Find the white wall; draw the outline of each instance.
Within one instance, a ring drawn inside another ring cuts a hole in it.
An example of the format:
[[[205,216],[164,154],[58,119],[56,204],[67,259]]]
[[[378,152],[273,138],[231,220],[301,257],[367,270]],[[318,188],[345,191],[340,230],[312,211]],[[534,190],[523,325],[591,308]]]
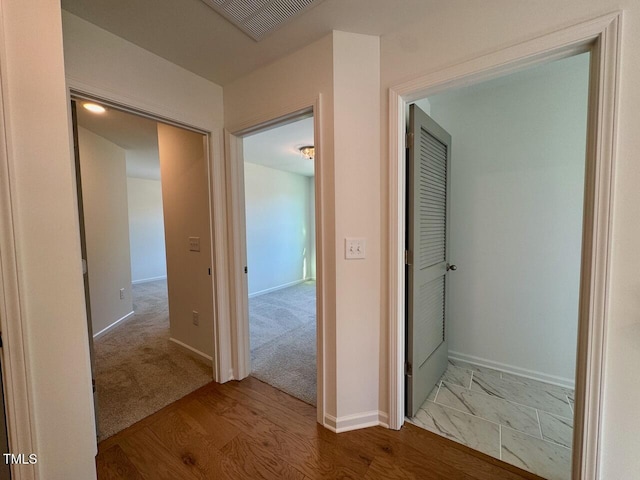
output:
[[[316,144],[320,145],[321,178],[316,178],[316,184],[321,186],[324,249],[318,255],[322,264],[323,284],[325,289],[323,334],[324,338],[325,406],[325,424],[339,429],[385,421],[385,416],[378,417],[380,305],[370,300],[383,293],[380,281],[380,218],[378,210],[381,202],[379,125],[379,41],[377,37],[334,31],[330,36],[225,86],[225,124],[233,131],[235,125],[245,125],[252,120],[273,115],[287,105],[295,105],[321,95],[320,131],[316,133]],[[366,237],[367,258],[361,260],[345,260],[344,237]],[[295,67],[302,60],[312,67],[312,71],[301,72]]]
[[[129,231],[127,207],[127,188],[125,150],[109,141],[79,126],[78,133],[87,255],[92,326],[94,336],[133,311],[131,291],[131,281]],[[124,298],[120,299],[120,289],[124,289]]]
[[[198,119],[218,130],[222,123],[222,89],[78,19],[65,21],[65,60],[62,55],[58,0],[7,0],[2,3],[4,53],[2,60],[4,111],[8,125],[8,151],[20,280],[21,304],[27,348],[28,386],[39,462],[36,468],[41,478],[95,478],[95,430],[93,426],[88,355],[73,180],[66,99],[64,93],[63,60],[74,81],[126,99],[143,109],[171,111],[184,120]],[[637,207],[640,202],[640,164],[637,160],[640,100],[640,63],[635,60],[640,47],[640,6],[637,0],[568,0],[549,9],[549,1],[516,2],[497,0],[488,4],[454,0],[438,5],[429,17],[383,37],[381,43],[381,85],[374,106],[383,106],[380,122],[383,158],[387,156],[387,87],[417,75],[433,71],[620,8],[625,10],[622,44],[621,74],[614,200],[609,319],[606,335],[602,479],[625,478],[640,470],[639,442],[640,418],[636,413],[640,398],[640,377],[630,374],[640,362],[640,307],[637,300],[640,291]],[[228,116],[231,124],[307,96],[323,92],[323,115],[333,119],[332,54],[321,47],[333,41],[325,39],[232,84],[228,104],[239,108]],[[363,360],[387,359],[387,323],[385,289],[388,274],[386,264],[378,259],[374,268],[383,276],[380,282],[370,278],[366,270],[356,277],[364,290],[380,292],[381,306],[364,310],[368,323],[357,316],[356,326],[380,330],[379,350],[366,339],[366,348],[376,351]],[[386,186],[374,180],[366,188],[368,205],[377,218],[363,220],[368,226],[366,236],[388,222]],[[323,131],[323,158],[329,162],[325,172],[333,176],[333,123]],[[379,409],[387,409],[387,363],[380,360]],[[337,234],[333,225],[326,225],[326,255],[335,255]],[[368,154],[380,176],[386,174],[387,161],[380,161],[380,143]],[[327,213],[335,211],[333,185],[322,185]],[[367,376],[364,390],[353,398],[361,404],[363,395],[373,397]],[[336,373],[330,357],[336,348],[329,342],[325,367]],[[328,281],[335,279],[335,260],[323,269]],[[386,252],[386,234],[382,230],[374,246]],[[335,292],[324,307],[330,315],[336,311]],[[295,74],[301,61],[310,66],[302,75]],[[68,462],[68,451],[74,451],[74,461]],[[324,333],[335,341],[335,330]],[[340,295],[349,298],[350,289]]]
[[[131,255],[131,275],[133,283],[166,277],[166,261],[161,182],[157,180],[127,177],[127,187],[130,245]]]
[[[449,348],[452,355],[570,385],[574,383],[576,350],[588,89],[589,55],[584,54],[456,92],[430,97],[431,116],[452,135],[450,260],[459,269],[449,277]]]
[[[63,10],[62,15],[63,22],[65,71],[68,83],[79,90],[102,95],[113,100],[124,101],[128,105],[146,111],[164,115],[174,120],[216,132],[222,126],[222,87],[209,81]],[[214,152],[218,153],[221,146],[215,144]]]
[[[22,474],[21,478],[60,479],[95,479],[96,434],[92,406],[91,378],[81,259],[68,99],[66,95],[59,1],[46,0],[3,0],[0,9],[2,28],[0,63],[8,164],[11,204],[6,206],[12,213],[12,223],[17,249],[16,268],[18,273],[21,328],[24,338],[25,385],[17,378],[12,378],[18,391],[27,388],[25,402],[7,407],[27,412],[32,424],[25,429],[33,436],[32,452],[38,454],[38,464],[30,466],[15,466]],[[3,362],[11,351],[20,350],[20,345],[4,344]],[[2,270],[8,268],[5,261],[8,252],[2,251]],[[25,438],[10,438],[11,443],[24,444]],[[10,431],[15,432],[16,425],[9,425]],[[17,322],[18,318],[10,318],[9,323]],[[13,371],[20,363],[11,364]]]
[[[435,71],[466,60],[620,9],[624,10],[618,123],[619,133],[616,148],[616,162],[613,211],[610,297],[608,307],[609,322],[606,333],[604,410],[603,414],[601,479],[628,478],[640,469],[640,457],[637,453],[640,445],[636,432],[640,430],[640,417],[636,413],[640,398],[640,376],[631,374],[640,362],[640,304],[637,300],[640,293],[640,277],[637,273],[640,262],[640,224],[637,220],[637,206],[640,202],[640,164],[637,160],[637,153],[640,149],[640,117],[636,114],[640,109],[640,63],[636,60],[640,47],[640,5],[637,0],[569,0],[551,5],[546,1],[512,2],[508,0],[496,0],[490,3],[475,3],[462,0],[454,0],[439,5],[428,18],[382,37],[381,57],[383,151],[387,152],[388,111],[387,88],[417,75]],[[381,372],[382,385],[387,383],[386,370],[383,365]],[[386,332],[389,324],[385,321],[381,328]],[[383,211],[383,225],[389,212]],[[387,354],[383,343],[382,356]],[[383,264],[385,278],[388,274]]]
[[[320,186],[319,194],[323,199],[322,207],[324,214],[331,219],[334,211],[334,197],[333,168],[334,162],[333,129],[333,34],[327,36],[265,67],[255,71],[225,86],[225,126],[232,132],[252,122],[263,121],[287,113],[287,108],[291,110],[299,109],[301,104],[312,105],[320,95],[320,110],[317,120],[320,124],[320,131],[314,131],[315,145],[320,148],[322,165],[322,176],[316,180]],[[325,373],[325,398],[319,397],[318,401],[330,415],[335,415],[336,408],[335,323],[336,296],[335,277],[336,240],[334,221],[329,221],[323,227],[323,252],[318,254],[318,261],[322,263],[323,281],[326,287],[322,304],[325,320],[323,332],[325,347],[323,363],[318,363]],[[304,62],[308,67],[304,72],[296,67]]]
[[[335,160],[336,284],[336,319],[337,333],[338,419],[353,416],[360,421],[377,415],[379,404],[376,395],[379,383],[380,304],[372,300],[384,290],[380,282],[380,249],[381,227],[378,209],[381,201],[380,150],[379,94],[380,90],[379,75],[380,61],[379,38],[342,32],[334,32],[333,54],[334,58],[334,138]],[[366,241],[366,258],[362,260],[345,260],[345,237],[364,237]],[[382,416],[379,420],[384,423],[386,419]]]
[[[309,182],[308,177],[266,167],[261,165],[245,162],[244,167],[248,273],[248,290],[251,295],[309,278],[310,253],[309,248],[310,229]]]
[[[228,326],[230,311],[228,294],[227,241],[227,229],[225,223],[226,197],[222,134],[223,112],[222,90],[219,86],[63,10],[64,58],[67,84],[75,89],[119,102],[140,110],[190,125],[211,133],[209,137],[209,152],[213,162],[208,180],[212,186],[212,208],[217,209],[213,219],[215,265],[212,272],[216,287],[217,336],[221,342],[230,344],[230,334]],[[231,354],[227,351],[225,355],[217,356],[216,369],[220,381],[227,381],[231,372]],[[199,341],[207,342],[209,354],[213,351],[213,330],[199,337]]]
[[[325,296],[323,300],[324,322],[322,334],[324,338],[325,406],[325,425],[341,428],[378,422],[378,402],[380,305],[370,300],[381,294],[380,273],[380,218],[378,209],[381,201],[379,131],[379,41],[377,37],[333,31],[333,34],[286,57],[225,86],[225,124],[233,131],[234,127],[282,110],[285,105],[297,105],[321,95],[320,131],[316,133],[316,144],[320,146],[321,178],[316,177],[323,215],[323,251],[318,253],[321,263]],[[367,257],[362,260],[344,260],[344,239],[351,236],[366,238]],[[312,69],[302,72],[296,67],[302,61]]]

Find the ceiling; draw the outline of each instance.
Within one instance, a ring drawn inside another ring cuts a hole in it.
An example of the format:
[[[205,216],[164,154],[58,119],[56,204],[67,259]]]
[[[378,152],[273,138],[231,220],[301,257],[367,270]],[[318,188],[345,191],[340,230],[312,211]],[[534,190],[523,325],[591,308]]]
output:
[[[157,123],[149,119],[108,107],[104,114],[93,114],[82,107],[82,101],[77,101],[78,125],[106,139],[127,151],[127,176],[132,177],[159,180],[160,176],[157,129]],[[243,147],[245,161],[284,171],[311,177],[314,173],[314,162],[302,157],[298,149],[302,146],[314,144],[313,118],[311,117],[245,137]]]
[[[160,180],[160,169],[158,149],[157,124],[155,121],[107,107],[107,111],[102,114],[91,113],[82,107],[82,101],[77,101],[77,109],[78,125],[106,139],[127,151],[127,176],[132,177]]]
[[[425,17],[436,0],[324,0],[258,42],[250,38],[200,0],[62,0],[62,8],[137,45],[220,85],[224,85],[262,66],[272,62],[324,36],[332,30],[338,30],[373,35],[381,35],[398,30]]]
[[[243,154],[245,162],[257,164],[276,169],[310,177],[314,176],[314,161],[302,157],[299,151],[300,146],[314,145],[313,117],[311,117],[281,126],[243,138]]]

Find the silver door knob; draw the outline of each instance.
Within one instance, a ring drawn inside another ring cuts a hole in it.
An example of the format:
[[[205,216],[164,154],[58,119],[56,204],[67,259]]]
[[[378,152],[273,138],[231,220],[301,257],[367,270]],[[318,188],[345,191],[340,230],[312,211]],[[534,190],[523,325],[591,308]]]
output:
[[[448,263],[446,265],[446,271],[450,271],[449,270],[453,271],[457,270],[457,266],[456,265],[452,265]]]

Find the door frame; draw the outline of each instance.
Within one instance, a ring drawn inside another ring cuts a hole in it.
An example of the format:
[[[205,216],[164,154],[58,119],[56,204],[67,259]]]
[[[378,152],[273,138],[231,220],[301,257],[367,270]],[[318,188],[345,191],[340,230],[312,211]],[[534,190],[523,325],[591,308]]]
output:
[[[212,360],[213,380],[220,383],[226,382],[230,378],[224,374],[225,354],[228,349],[224,348],[224,329],[219,321],[221,314],[221,310],[228,301],[221,287],[227,284],[228,278],[226,271],[226,257],[224,237],[221,233],[226,229],[224,210],[225,206],[224,197],[220,200],[224,192],[223,174],[215,174],[222,169],[222,162],[216,161],[213,154],[216,143],[219,139],[218,145],[222,145],[221,139],[210,127],[199,122],[189,123],[176,119],[174,114],[157,106],[152,107],[139,105],[124,97],[110,93],[105,95],[101,90],[68,79],[68,108],[71,109],[71,100],[78,102],[84,100],[94,101],[121,111],[159,122],[164,123],[194,132],[205,136],[205,155],[207,159],[208,190],[209,200],[209,229],[211,242],[209,246],[212,272],[211,279],[213,310],[213,336],[214,354]],[[70,124],[70,132],[74,131]],[[224,241],[219,241],[220,236]]]
[[[315,200],[316,284],[316,321],[317,419],[319,423],[324,424],[325,387],[324,348],[325,307],[324,263],[323,246],[326,220],[324,216],[323,200],[324,196],[323,178],[321,113],[320,109],[321,99],[319,94],[314,98],[270,112],[263,116],[232,127],[225,130],[225,152],[229,178],[229,209],[230,225],[228,242],[232,249],[230,257],[232,284],[232,309],[231,325],[233,368],[238,381],[251,374],[248,305],[248,282],[244,269],[247,264],[244,177],[244,160],[242,152],[243,136],[294,121],[313,114],[315,157],[314,166]]]
[[[0,350],[8,440],[10,451],[30,453],[35,451],[34,415],[32,409],[32,386],[30,382],[24,330],[23,303],[18,266],[18,249],[16,245],[13,192],[9,160],[10,156],[8,132],[10,118],[6,111],[4,97],[6,93],[3,76],[6,66],[4,58],[0,57],[0,78],[2,85],[0,92],[0,331],[2,335],[3,346]],[[32,466],[27,464],[12,464],[10,467],[13,480],[26,480],[35,479],[37,473]],[[4,42],[0,42],[0,47],[4,47]]]
[[[405,285],[404,275],[405,203],[405,112],[408,104],[419,99],[455,88],[485,81],[519,71],[529,67],[586,52],[591,52],[586,162],[577,349],[576,390],[572,470],[574,479],[596,479],[599,473],[603,395],[603,364],[605,357],[605,337],[607,329],[610,274],[611,225],[613,198],[613,176],[616,152],[618,87],[622,12],[614,12],[453,66],[419,76],[391,87],[389,91],[389,162],[388,177],[389,199],[389,248],[386,261],[389,269],[389,414],[390,428],[398,429],[404,424],[404,369],[405,347],[404,305]]]

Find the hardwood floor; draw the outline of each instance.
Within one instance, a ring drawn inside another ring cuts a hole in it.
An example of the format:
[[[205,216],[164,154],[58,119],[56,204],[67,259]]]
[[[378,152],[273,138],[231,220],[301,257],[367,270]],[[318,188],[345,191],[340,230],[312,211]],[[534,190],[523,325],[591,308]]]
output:
[[[99,444],[96,462],[99,480],[262,479],[410,479],[519,480],[540,478],[409,424],[398,431],[377,427],[336,434],[317,424],[315,408],[250,377],[240,382],[231,382],[222,385],[211,383]]]

